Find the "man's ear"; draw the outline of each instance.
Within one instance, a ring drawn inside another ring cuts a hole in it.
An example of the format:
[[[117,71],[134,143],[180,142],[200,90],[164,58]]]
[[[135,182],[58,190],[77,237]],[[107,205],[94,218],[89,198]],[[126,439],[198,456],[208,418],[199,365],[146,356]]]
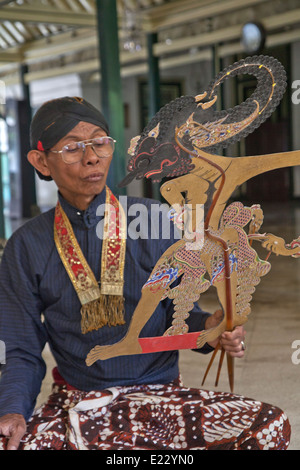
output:
[[[36,150],[30,150],[27,155],[27,158],[33,167],[43,175],[47,177],[51,176],[50,171],[48,167],[45,152],[40,151]]]

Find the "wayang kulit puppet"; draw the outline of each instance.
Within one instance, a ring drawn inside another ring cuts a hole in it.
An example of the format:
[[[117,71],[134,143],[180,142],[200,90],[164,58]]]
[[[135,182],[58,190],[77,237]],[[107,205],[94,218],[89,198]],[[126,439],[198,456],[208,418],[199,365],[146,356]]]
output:
[[[121,184],[126,185],[134,179],[147,178],[159,183],[164,177],[172,178],[161,186],[161,194],[173,208],[174,222],[179,219],[187,224],[196,244],[191,248],[191,238],[185,236],[170,247],[157,262],[148,280],[143,287],[140,300],[135,310],[126,336],[118,343],[106,346],[97,346],[88,353],[87,364],[117,356],[168,350],[200,348],[207,342],[215,339],[223,332],[245,323],[251,310],[250,303],[259,279],[270,271],[270,263],[260,259],[252,246],[253,240],[259,241],[268,251],[279,255],[300,257],[300,238],[288,244],[281,238],[270,234],[260,234],[259,230],[263,221],[263,214],[259,204],[247,208],[240,202],[227,203],[237,187],[255,176],[271,170],[300,164],[300,151],[256,156],[233,158],[216,155],[217,149],[234,143],[252,132],[271,115],[283,96],[286,86],[286,74],[281,64],[275,58],[264,56],[254,56],[235,63],[221,72],[202,95],[181,97],[164,106],[154,117],[140,136],[133,139],[129,152],[131,156],[128,166],[128,174]],[[193,305],[211,286],[215,287],[224,315],[219,325],[207,330],[189,333],[186,320]],[[257,79],[257,88],[245,102],[229,110],[216,111],[213,106],[217,99],[217,88],[227,79],[242,74],[254,75]],[[161,300],[167,297],[173,300],[174,307],[173,324],[162,337],[148,338],[139,338],[139,334]],[[204,208],[204,227],[203,234],[196,229],[196,209],[199,205]],[[231,389],[233,389],[233,360],[228,355],[228,370]],[[172,284],[180,277],[180,283],[172,288]],[[221,363],[224,354],[221,350]]]

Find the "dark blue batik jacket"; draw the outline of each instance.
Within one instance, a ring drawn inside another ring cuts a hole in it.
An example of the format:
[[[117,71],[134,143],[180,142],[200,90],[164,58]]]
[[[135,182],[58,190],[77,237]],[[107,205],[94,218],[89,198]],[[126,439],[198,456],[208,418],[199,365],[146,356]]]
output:
[[[80,325],[81,317],[79,300],[56,249],[53,236],[54,209],[28,221],[11,236],[6,245],[0,268],[0,340],[6,344],[6,364],[2,366],[0,384],[0,416],[10,413],[21,413],[27,420],[31,416],[46,370],[42,354],[44,346],[48,342],[62,377],[74,387],[87,391],[122,385],[162,383],[168,383],[178,377],[178,351],[171,351],[118,357],[94,363],[90,368],[84,363],[88,352],[96,345],[112,344],[120,340],[125,335],[132,315],[139,300],[142,288],[157,261],[170,244],[174,243],[174,238],[163,237],[161,224],[150,227],[150,216],[154,201],[148,199],[128,198],[127,217],[133,233],[142,232],[139,237],[127,237],[124,277],[125,315],[126,325],[102,328],[82,335]],[[105,201],[105,190],[94,199],[86,211],[82,212],[72,206],[59,195],[59,200],[70,221],[82,251],[97,279],[100,275],[102,239],[98,236],[103,216],[98,209]],[[173,310],[171,301],[167,299],[161,302],[141,332],[140,337],[160,336],[171,325]],[[203,330],[207,315],[196,305],[189,319],[190,331]],[[147,214],[140,225],[134,205],[142,203],[147,209]],[[205,353],[212,350],[205,346],[201,352]]]

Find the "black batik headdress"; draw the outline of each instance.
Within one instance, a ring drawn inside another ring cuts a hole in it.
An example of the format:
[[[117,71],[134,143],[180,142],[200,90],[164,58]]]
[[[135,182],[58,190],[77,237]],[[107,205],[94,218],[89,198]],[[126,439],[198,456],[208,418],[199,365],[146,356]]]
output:
[[[42,151],[46,151],[50,149],[69,132],[81,121],[90,123],[100,127],[109,135],[109,127],[104,117],[101,112],[88,102],[82,98],[76,97],[63,97],[46,102],[42,105],[36,113],[33,118],[30,131],[31,148]],[[53,178],[42,175],[38,172],[39,178],[50,181]]]

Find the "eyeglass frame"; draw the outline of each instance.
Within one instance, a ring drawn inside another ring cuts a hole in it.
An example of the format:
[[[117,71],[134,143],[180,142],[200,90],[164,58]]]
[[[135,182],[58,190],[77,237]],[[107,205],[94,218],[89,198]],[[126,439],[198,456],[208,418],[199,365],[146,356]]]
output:
[[[90,145],[95,154],[98,158],[104,158],[104,159],[108,158],[113,154],[114,150],[113,148],[112,153],[106,156],[98,156],[94,148],[93,147],[93,141],[97,139],[106,138],[111,140],[114,145],[117,141],[116,140],[109,136],[99,136],[101,137],[97,137],[90,139],[89,139],[82,141],[73,141],[68,144],[65,145],[62,150],[56,150],[48,149],[44,151],[46,152],[50,152],[58,154],[61,154],[62,159],[65,163],[69,165],[81,162],[83,160],[86,150],[86,146]],[[81,159],[76,161],[77,162],[66,162],[63,156],[64,149],[66,146],[72,144],[70,143],[83,144],[85,145],[82,149],[83,153],[82,152],[82,157]]]

